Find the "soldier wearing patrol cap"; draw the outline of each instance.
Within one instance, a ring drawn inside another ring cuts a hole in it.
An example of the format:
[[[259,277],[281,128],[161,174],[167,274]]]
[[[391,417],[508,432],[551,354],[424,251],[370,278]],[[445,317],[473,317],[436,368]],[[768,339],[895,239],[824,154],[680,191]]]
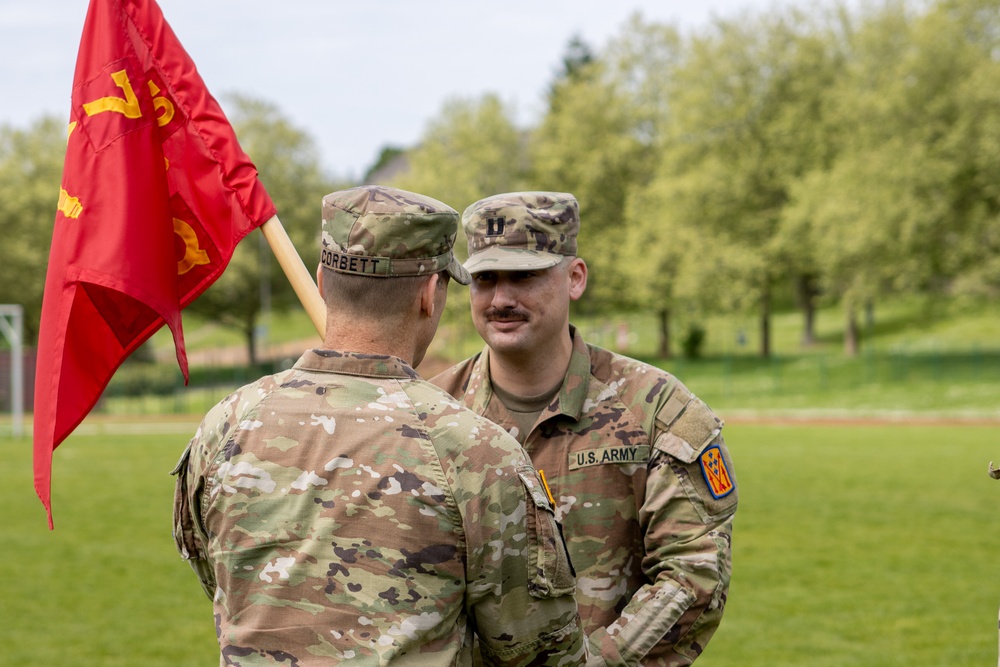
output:
[[[191,562],[213,604],[222,665],[294,664],[303,667],[341,663],[451,665],[472,664],[472,635],[476,634],[487,664],[580,664],[588,657],[573,596],[575,580],[545,487],[517,442],[497,426],[460,405],[414,372],[434,334],[446,299],[449,277],[467,285],[470,277],[451,252],[459,221],[457,212],[434,199],[392,188],[369,186],[329,194],[323,201],[323,226],[319,281],[328,310],[324,348],[306,351],[293,368],[241,388],[208,412],[178,465],[173,534],[183,557]]]
[[[701,654],[721,619],[730,581],[732,520],[737,506],[737,490],[730,456],[721,433],[723,422],[675,377],[655,367],[588,344],[569,322],[569,305],[586,290],[587,266],[575,253],[580,220],[578,203],[571,194],[552,192],[521,192],[489,196],[464,211],[463,224],[468,240],[472,320],[487,345],[482,352],[431,379],[476,412],[503,426],[522,443],[550,490],[578,578],[577,600],[592,652],[611,665],[689,665]]]

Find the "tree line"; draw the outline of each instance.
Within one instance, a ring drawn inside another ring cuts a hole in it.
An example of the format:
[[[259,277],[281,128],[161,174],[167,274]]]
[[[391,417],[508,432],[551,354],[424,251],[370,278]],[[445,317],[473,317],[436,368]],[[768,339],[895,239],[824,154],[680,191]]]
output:
[[[1000,286],[1000,0],[885,1],[870,5],[830,4],[741,13],[689,32],[634,16],[600,49],[574,37],[544,94],[545,110],[533,128],[518,127],[514,107],[495,95],[449,100],[427,125],[416,147],[387,147],[364,179],[423,192],[460,210],[483,196],[520,189],[569,191],[580,200],[583,225],[578,246],[592,269],[588,291],[578,308],[590,313],[637,309],[659,314],[662,357],[672,353],[671,333],[695,325],[710,313],[753,313],[760,329],[760,355],[771,355],[770,322],[774,308],[792,303],[802,314],[803,344],[813,343],[816,309],[837,303],[843,311],[845,350],[854,355],[860,346],[859,316],[885,298],[908,293],[942,298],[995,299]],[[26,129],[0,127],[0,250],[0,302],[24,304],[29,341],[35,336],[65,144],[65,123],[45,117]],[[313,265],[320,198],[329,191],[351,185],[323,173],[314,141],[267,102],[237,95],[225,105],[244,148],[258,166],[282,220],[307,265]],[[265,248],[251,237],[240,245],[229,269],[191,308],[244,332],[252,356],[260,312],[293,307],[296,300]]]
[[[635,16],[597,53],[577,39],[568,46],[560,73],[547,92],[547,110],[537,127],[518,133],[511,109],[494,96],[449,102],[409,156],[410,171],[397,181],[460,207],[487,193],[519,189],[565,190],[579,197],[583,220],[579,250],[593,268],[585,309],[640,308],[657,312],[661,322],[660,355],[668,356],[676,319],[693,327],[709,312],[756,313],[762,357],[771,355],[770,321],[776,298],[801,309],[804,345],[813,343],[816,308],[835,303],[843,309],[845,350],[854,355],[859,348],[859,316],[890,295],[915,294],[944,298],[995,299],[1000,291],[1000,4],[995,0],[945,0],[920,3],[890,0],[856,9],[840,4],[740,14],[689,34]]]

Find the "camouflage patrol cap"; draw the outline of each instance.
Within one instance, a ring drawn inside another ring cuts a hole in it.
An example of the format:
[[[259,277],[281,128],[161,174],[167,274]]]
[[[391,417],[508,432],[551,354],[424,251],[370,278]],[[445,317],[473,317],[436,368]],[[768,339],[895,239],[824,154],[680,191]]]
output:
[[[321,264],[324,268],[344,273],[382,277],[418,276],[445,270],[459,283],[468,284],[472,279],[452,253],[459,217],[457,211],[437,200],[418,194],[384,186],[362,186],[325,195],[322,202],[322,241]]]
[[[464,265],[471,274],[490,270],[509,271],[542,269],[554,266],[565,256],[575,256],[577,249],[576,239],[580,223],[578,202],[572,194],[555,192],[517,192],[495,195],[481,200],[471,205],[464,211],[462,220],[468,241],[469,258]]]

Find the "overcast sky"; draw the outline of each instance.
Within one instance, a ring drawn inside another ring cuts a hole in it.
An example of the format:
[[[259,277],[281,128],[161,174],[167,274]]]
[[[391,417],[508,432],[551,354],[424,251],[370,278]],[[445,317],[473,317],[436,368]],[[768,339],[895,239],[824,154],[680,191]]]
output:
[[[210,91],[218,98],[235,91],[276,103],[283,114],[317,141],[325,168],[341,177],[360,177],[385,145],[411,146],[418,140],[428,120],[437,115],[448,98],[474,98],[491,91],[515,108],[520,125],[534,124],[542,111],[544,91],[558,69],[568,40],[577,34],[598,51],[633,13],[688,29],[704,26],[715,17],[734,17],[742,11],[762,11],[784,3],[766,0],[420,0],[158,0],[165,17],[196,64]],[[22,127],[46,113],[67,117],[76,55],[89,0],[0,0],[0,123]]]

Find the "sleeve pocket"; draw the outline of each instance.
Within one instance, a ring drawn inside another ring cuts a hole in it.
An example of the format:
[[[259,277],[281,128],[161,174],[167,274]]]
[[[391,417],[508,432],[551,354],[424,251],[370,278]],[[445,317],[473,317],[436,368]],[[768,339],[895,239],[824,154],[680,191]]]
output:
[[[176,476],[173,506],[173,520],[172,533],[175,545],[182,558],[188,561],[200,580],[203,590],[210,599],[214,597],[216,585],[213,569],[207,559],[203,543],[196,528],[191,506],[188,485],[188,463],[191,445],[189,444],[171,474]]]
[[[529,572],[529,593],[535,598],[551,598],[572,594],[575,589],[575,577],[560,526],[556,520],[553,508],[535,469],[531,465],[518,467],[517,472],[527,494],[526,522],[529,556],[529,561],[534,567],[534,572]]]

